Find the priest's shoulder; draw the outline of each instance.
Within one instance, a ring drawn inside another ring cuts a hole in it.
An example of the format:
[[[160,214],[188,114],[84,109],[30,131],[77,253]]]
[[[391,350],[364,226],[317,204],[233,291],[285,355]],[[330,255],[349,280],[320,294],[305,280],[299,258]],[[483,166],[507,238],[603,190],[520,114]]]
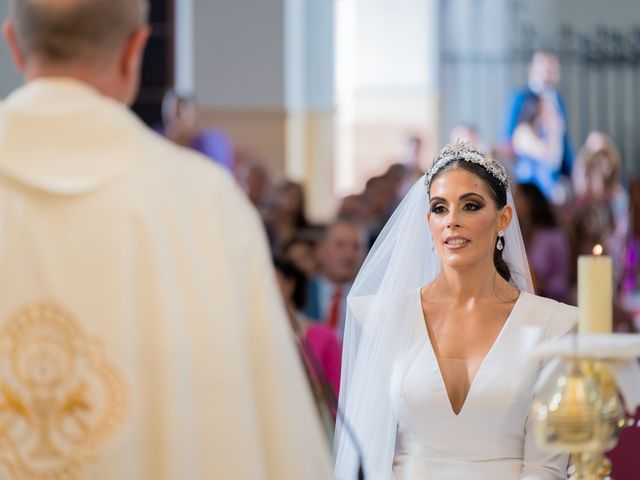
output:
[[[144,193],[153,195],[151,191],[164,197],[168,191],[173,192],[173,197],[183,205],[194,207],[205,207],[220,211],[233,212],[228,218],[235,223],[247,222],[262,227],[257,213],[243,192],[227,170],[213,162],[207,157],[191,149],[178,146],[155,133],[150,132],[147,137],[145,159],[139,172],[139,180],[149,187]]]
[[[545,329],[545,338],[554,338],[568,333],[578,323],[578,308],[555,300],[540,296],[531,294],[526,294],[529,306],[529,317],[527,321],[537,323]]]
[[[146,137],[145,160],[142,164],[140,174],[157,185],[167,185],[171,191],[193,197],[202,194],[213,194],[225,204],[225,200],[235,199],[241,197],[243,203],[248,203],[230,173],[207,157],[194,150],[176,145],[155,132],[149,131]]]
[[[178,146],[155,132],[148,132],[147,140],[147,164],[150,169],[159,173],[163,172],[171,175],[171,178],[181,178],[181,176],[190,176],[193,182],[197,178],[206,183],[213,181],[225,183],[231,178],[229,172],[201,153],[189,148]]]

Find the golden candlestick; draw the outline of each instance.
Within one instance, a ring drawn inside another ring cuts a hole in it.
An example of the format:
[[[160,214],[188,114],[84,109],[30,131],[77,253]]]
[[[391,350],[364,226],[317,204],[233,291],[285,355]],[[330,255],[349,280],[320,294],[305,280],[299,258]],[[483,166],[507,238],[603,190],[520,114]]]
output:
[[[603,480],[611,474],[611,463],[604,457],[604,453],[617,445],[619,430],[624,424],[624,411],[618,397],[618,389],[613,375],[604,361],[586,358],[566,357],[561,359],[561,364],[555,375],[545,384],[535,400],[533,410],[537,440],[542,447],[555,452],[571,454],[572,462],[570,473],[570,480]]]

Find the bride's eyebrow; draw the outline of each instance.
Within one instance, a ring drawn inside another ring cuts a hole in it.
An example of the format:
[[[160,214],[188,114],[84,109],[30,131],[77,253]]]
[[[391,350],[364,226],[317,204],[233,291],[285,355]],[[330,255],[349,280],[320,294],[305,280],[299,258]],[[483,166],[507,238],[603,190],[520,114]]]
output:
[[[485,201],[484,197],[480,194],[475,192],[469,192],[464,194],[459,197],[459,200],[463,200],[468,198],[471,197],[477,197],[482,200]],[[432,197],[430,200],[430,204],[437,203],[448,203],[446,199],[442,197]]]
[[[481,194],[473,192],[469,192],[464,194],[459,197],[459,200],[463,200],[470,197],[478,197],[483,200],[485,200],[483,196]]]

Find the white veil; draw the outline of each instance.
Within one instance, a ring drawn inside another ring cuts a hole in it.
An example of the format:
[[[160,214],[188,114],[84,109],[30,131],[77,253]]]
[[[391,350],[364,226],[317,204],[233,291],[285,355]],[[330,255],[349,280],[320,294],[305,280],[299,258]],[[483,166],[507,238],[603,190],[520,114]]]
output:
[[[431,282],[440,271],[440,259],[434,252],[426,217],[428,210],[428,194],[424,175],[409,191],[384,228],[366,259],[349,294],[344,340],[342,372],[339,406],[347,421],[337,421],[335,440],[335,466],[334,477],[339,480],[357,479],[358,464],[362,463],[367,480],[387,480],[391,478],[397,426],[397,402],[392,393],[394,363],[399,354],[408,348],[414,320],[404,314],[406,294]],[[508,203],[513,209],[513,219],[505,234],[503,257],[512,272],[512,282],[522,291],[534,293],[522,237],[511,195],[508,191]]]

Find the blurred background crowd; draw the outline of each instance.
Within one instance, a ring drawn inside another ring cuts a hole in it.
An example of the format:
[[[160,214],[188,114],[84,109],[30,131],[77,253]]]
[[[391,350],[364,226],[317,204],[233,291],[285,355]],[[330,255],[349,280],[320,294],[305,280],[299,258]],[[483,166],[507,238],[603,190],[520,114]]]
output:
[[[640,223],[640,180],[626,175],[619,150],[609,134],[598,130],[591,131],[582,139],[569,138],[568,120],[562,96],[557,90],[561,66],[556,55],[550,51],[535,51],[529,64],[527,84],[502,101],[505,112],[503,138],[494,144],[480,137],[475,126],[461,123],[450,129],[449,142],[466,141],[484,148],[503,163],[511,174],[512,190],[538,294],[571,304],[576,304],[577,256],[591,253],[594,246],[599,243],[613,257],[617,311],[615,325],[616,331],[637,331],[640,321],[637,302]],[[273,171],[257,152],[234,151],[233,139],[215,129],[198,129],[196,119],[196,106],[192,99],[169,92],[165,100],[163,130],[169,138],[203,152],[230,171],[262,217],[279,273],[283,294],[292,308],[307,320],[331,325],[340,337],[345,298],[363,260],[390,216],[408,190],[424,172],[417,166],[422,155],[422,138],[413,136],[407,139],[416,159],[398,158],[379,174],[368,179],[362,191],[341,197],[334,217],[325,222],[314,222],[307,217],[305,186]]]

